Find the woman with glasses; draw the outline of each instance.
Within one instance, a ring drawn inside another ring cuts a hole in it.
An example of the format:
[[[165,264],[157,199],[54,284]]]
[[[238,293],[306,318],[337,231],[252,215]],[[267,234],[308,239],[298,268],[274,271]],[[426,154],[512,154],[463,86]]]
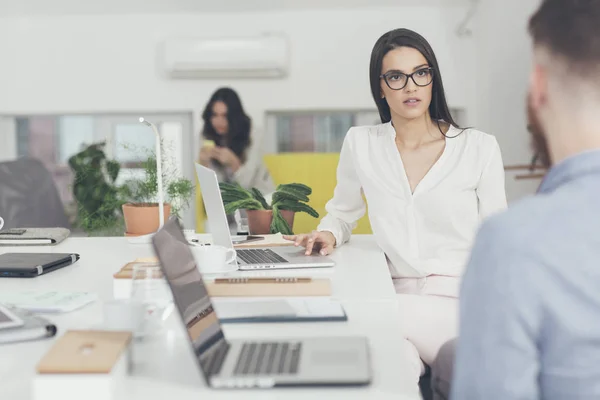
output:
[[[480,220],[506,207],[503,164],[499,147],[494,136],[472,129],[460,129],[451,116],[446,100],[439,66],[432,48],[422,36],[405,28],[385,33],[376,43],[371,54],[370,81],[372,94],[383,124],[351,128],[346,137],[341,151],[334,194],[326,207],[327,213],[316,231],[306,235],[289,236],[297,246],[305,246],[307,255],[315,251],[327,254],[347,242],[358,220],[364,215],[366,208],[363,194],[369,206],[369,217],[377,243],[385,253],[399,300],[402,324],[415,356],[415,371],[424,372],[424,366],[419,359],[431,365],[441,345],[457,335],[457,313],[459,284]]]

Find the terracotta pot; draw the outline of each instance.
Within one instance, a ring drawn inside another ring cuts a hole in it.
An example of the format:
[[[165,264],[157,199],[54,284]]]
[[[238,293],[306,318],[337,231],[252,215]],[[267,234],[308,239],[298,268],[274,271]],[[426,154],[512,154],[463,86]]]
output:
[[[273,218],[273,214],[272,210],[247,210],[248,223],[249,233],[253,235],[259,235],[270,234],[270,226]],[[284,210],[280,210],[281,215],[286,221],[293,230],[293,225],[295,213],[294,211]]]
[[[149,234],[157,231],[159,227],[159,214],[158,203],[129,203],[122,206],[124,217],[127,236],[133,236]],[[164,215],[164,219],[166,222],[170,215],[171,207],[168,203],[163,205]]]

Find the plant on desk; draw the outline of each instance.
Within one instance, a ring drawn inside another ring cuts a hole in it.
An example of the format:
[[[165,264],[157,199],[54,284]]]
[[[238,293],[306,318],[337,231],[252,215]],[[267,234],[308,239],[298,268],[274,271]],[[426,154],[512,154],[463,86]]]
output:
[[[119,195],[119,187],[115,184],[120,171],[120,163],[107,158],[104,150],[106,142],[99,142],[91,145],[68,159],[68,163],[74,174],[74,180],[72,189],[74,198],[77,204],[77,215],[75,221],[75,226],[92,235],[112,235],[123,231],[122,215],[120,213],[121,207],[123,203]]]
[[[258,189],[247,190],[236,184],[223,182],[219,184],[225,208],[226,214],[232,214],[239,209],[247,210],[250,234],[265,234],[272,233],[293,234],[293,220],[296,212],[304,212],[315,218],[319,217],[318,212],[308,205],[309,196],[312,192],[311,188],[303,184],[295,183],[278,185],[271,197],[270,204]]]
[[[77,225],[91,235],[97,236],[122,235],[124,231],[129,235],[140,235],[154,232],[159,228],[158,206],[157,202],[158,190],[156,159],[153,151],[145,150],[147,157],[139,166],[143,170],[139,178],[128,179],[123,185],[115,184],[122,166],[116,161],[107,159],[104,149],[105,143],[97,143],[89,146],[69,159],[69,164],[75,175],[73,193],[77,203]],[[194,191],[194,185],[190,180],[180,177],[177,171],[163,167],[164,197],[166,201],[164,208],[165,221],[172,214],[178,216],[189,204]]]
[[[136,236],[154,232],[159,229],[158,194],[157,165],[155,154],[151,151],[147,158],[141,164],[145,174],[140,178],[127,180],[120,188],[120,195],[124,202],[122,207],[126,226],[126,235]],[[165,201],[163,208],[165,221],[172,215],[179,217],[181,212],[188,207],[195,188],[191,181],[182,177],[175,171],[163,165],[162,174],[164,185],[163,194]]]

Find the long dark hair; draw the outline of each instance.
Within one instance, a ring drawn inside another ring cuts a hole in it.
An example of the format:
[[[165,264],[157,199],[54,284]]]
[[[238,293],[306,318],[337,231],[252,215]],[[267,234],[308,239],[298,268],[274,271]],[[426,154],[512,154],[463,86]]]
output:
[[[440,71],[436,57],[432,48],[425,38],[413,31],[406,29],[397,29],[388,32],[381,36],[375,44],[371,54],[370,67],[370,83],[372,95],[378,109],[382,123],[386,123],[391,121],[391,111],[386,99],[381,97],[381,72],[383,59],[388,52],[399,47],[408,47],[413,48],[420,52],[425,58],[430,66],[433,70],[433,80],[432,99],[429,108],[430,117],[436,122],[440,132],[445,135],[440,125],[440,121],[445,122],[459,129],[458,124],[454,121],[447,104]]]
[[[240,99],[237,93],[231,88],[224,87],[219,89],[214,92],[204,110],[202,116],[204,123],[202,134],[205,139],[212,140],[219,146],[227,147],[239,157],[242,162],[245,161],[245,151],[249,147],[251,142],[250,138],[251,120],[244,110]],[[214,102],[222,101],[227,107],[228,133],[225,135],[219,135],[215,130],[210,120],[213,113]]]

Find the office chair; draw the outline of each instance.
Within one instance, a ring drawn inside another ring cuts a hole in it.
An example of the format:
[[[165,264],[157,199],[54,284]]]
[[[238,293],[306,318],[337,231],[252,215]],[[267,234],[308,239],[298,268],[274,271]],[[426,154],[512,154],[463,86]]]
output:
[[[0,163],[0,214],[5,222],[4,229],[10,228],[57,227],[71,228],[63,205],[51,174],[39,160],[31,158],[21,158],[14,161]]]

